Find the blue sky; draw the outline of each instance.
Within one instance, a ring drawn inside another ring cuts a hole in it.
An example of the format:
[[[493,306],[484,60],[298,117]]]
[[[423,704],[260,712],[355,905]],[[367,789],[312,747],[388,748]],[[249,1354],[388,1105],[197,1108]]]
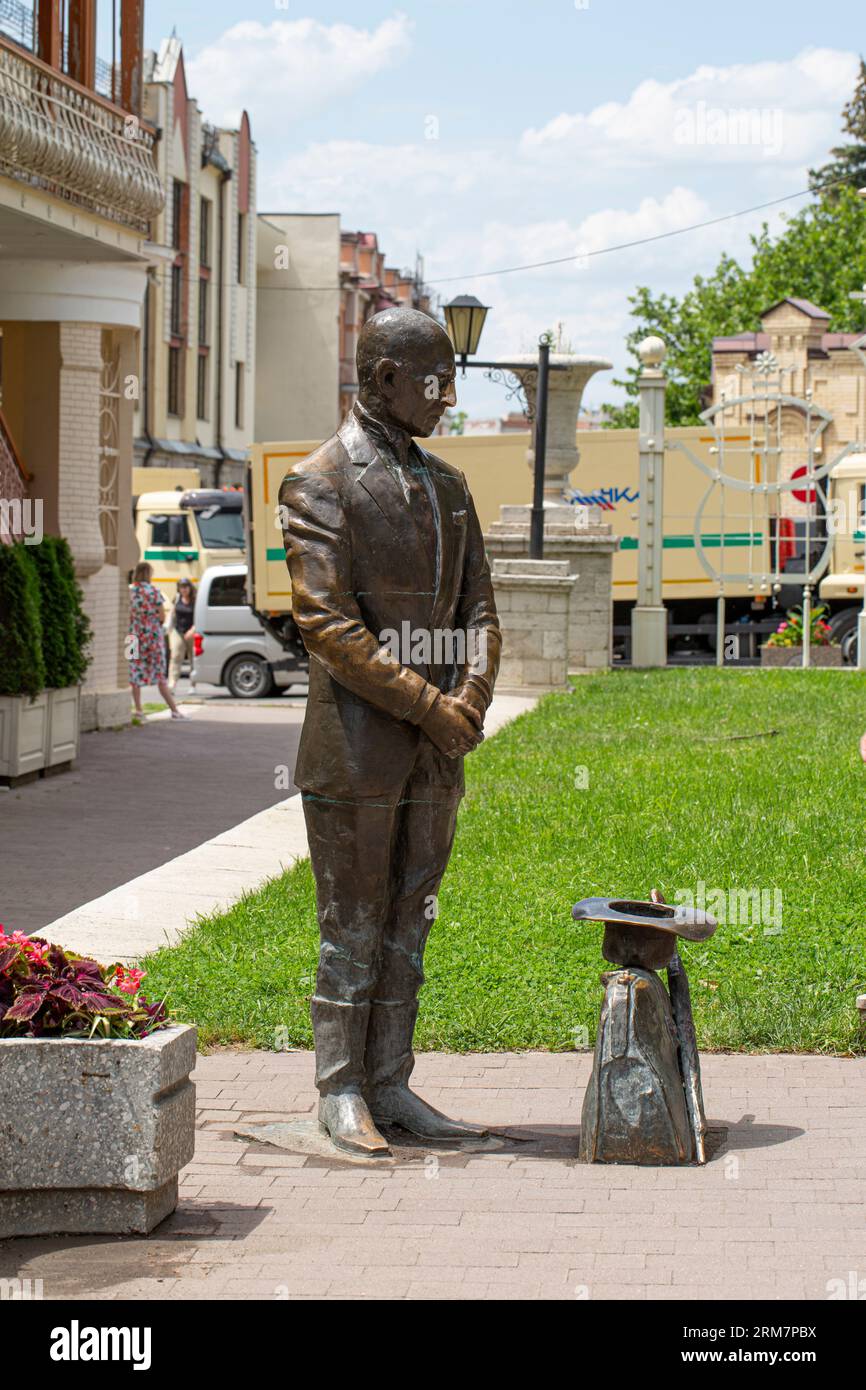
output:
[[[711,271],[723,249],[747,257],[749,232],[759,228],[761,215],[623,253],[545,271],[475,280],[471,274],[523,262],[579,254],[716,216],[805,188],[807,171],[839,137],[839,114],[853,87],[862,25],[852,0],[764,4],[728,0],[720,26],[717,9],[677,0],[638,4],[633,0],[457,0],[333,3],[299,0],[199,5],[147,0],[146,34],[151,47],[176,26],[187,55],[190,87],[208,118],[231,122],[246,106],[259,152],[259,206],[263,209],[340,212],[344,227],[376,231],[391,263],[410,265],[421,250],[429,279],[460,275],[442,294],[468,290],[493,305],[482,346],[486,356],[528,350],[542,330],[560,323],[573,350],[606,356],[622,369],[629,294],[638,283],[678,293],[696,273]],[[469,374],[460,401],[472,414],[493,415],[506,408],[502,391]],[[597,376],[586,394],[589,405],[617,397],[608,373]]]

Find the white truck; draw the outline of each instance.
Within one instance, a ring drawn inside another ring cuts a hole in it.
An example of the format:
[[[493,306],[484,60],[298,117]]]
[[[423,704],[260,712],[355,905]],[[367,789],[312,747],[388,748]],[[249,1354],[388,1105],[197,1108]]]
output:
[[[140,558],[152,564],[155,584],[170,603],[180,578],[189,578],[197,587],[208,566],[240,563],[245,560],[242,493],[238,490],[200,488],[197,470],[154,470],[135,468],[133,476],[133,513]],[[151,488],[149,472],[159,475],[160,488]]]
[[[737,626],[741,661],[758,662],[760,646],[788,608],[802,601],[802,575],[816,563],[829,533],[831,544],[829,562],[818,584],[817,599],[829,608],[833,633],[847,663],[856,658],[857,617],[864,599],[864,531],[862,522],[866,485],[866,454],[850,453],[835,463],[823,485],[828,503],[809,523],[810,565],[806,565],[806,524],[801,517],[762,516],[747,491],[708,494],[708,479],[677,445],[684,445],[708,466],[718,466],[715,437],[706,425],[666,430],[663,547],[663,600],[669,611],[669,658],[680,662],[714,661],[718,584],[701,562],[701,549],[715,569],[751,573],[753,579],[725,581],[726,623]],[[614,640],[618,659],[629,661],[630,617],[637,595],[639,470],[637,430],[596,430],[579,432],[580,463],[572,476],[572,501],[598,508],[622,542],[613,562]],[[249,601],[294,663],[306,657],[291,615],[291,591],[276,510],[280,484],[290,462],[310,453],[310,443],[253,444],[247,466],[245,489]],[[500,503],[528,500],[530,483],[525,459],[527,436],[438,436],[429,447],[465,473],[485,529],[497,517]],[[746,482],[763,483],[762,462],[744,453],[726,458],[726,468]],[[777,587],[761,578],[779,569],[786,582]],[[701,507],[700,549],[695,542],[695,518]],[[740,435],[724,436],[730,444],[743,443]]]

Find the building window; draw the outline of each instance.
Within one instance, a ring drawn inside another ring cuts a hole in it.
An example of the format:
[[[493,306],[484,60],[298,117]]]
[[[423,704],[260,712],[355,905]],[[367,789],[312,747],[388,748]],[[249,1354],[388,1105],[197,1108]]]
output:
[[[236,268],[237,282],[240,286],[245,284],[246,246],[246,214],[238,214],[237,219],[237,264]]]
[[[198,324],[198,342],[201,347],[209,345],[208,324],[209,279],[201,277],[199,281]]]
[[[182,412],[182,357],[183,349],[179,346],[170,346],[168,357],[168,401],[167,405],[168,413],[173,416],[180,416]]]
[[[208,420],[208,355],[203,353],[198,356],[197,365],[197,382],[196,387],[197,403],[196,411],[198,420]]]
[[[183,269],[181,264],[174,264],[171,269],[171,290],[170,323],[171,333],[175,336],[182,336],[182,309],[183,287]]]
[[[235,370],[235,426],[239,429],[244,428],[244,386],[245,370],[243,362],[237,362]]]
[[[211,201],[204,197],[200,197],[200,231],[199,260],[202,267],[210,268],[211,264]]]
[[[176,178],[173,182],[172,197],[172,245],[174,249],[181,249],[182,243],[182,229],[184,198],[184,185]]]
[[[246,607],[247,603],[245,588],[246,578],[245,573],[229,575],[213,575],[208,593],[208,607]]]
[[[147,518],[150,528],[150,547],[168,547],[187,546],[191,544],[188,520],[186,516],[174,514],[167,515],[161,514],[156,514]]]

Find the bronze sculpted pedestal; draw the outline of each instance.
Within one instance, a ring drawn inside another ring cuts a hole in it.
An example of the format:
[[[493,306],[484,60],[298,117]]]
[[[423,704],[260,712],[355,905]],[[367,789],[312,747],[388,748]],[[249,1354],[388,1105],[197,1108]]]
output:
[[[387,1154],[388,1145],[376,1126],[391,1123],[430,1139],[476,1138],[485,1131],[442,1116],[408,1088],[425,944],[435,913],[436,896],[451,850],[463,781],[463,757],[480,743],[498,667],[501,638],[479,521],[463,474],[413,442],[432,433],[447,406],[456,404],[454,351],[444,330],[428,315],[411,309],[387,309],[368,320],[358,338],[359,401],[335,435],[289,471],[280,489],[280,511],[296,621],[310,657],[309,696],[294,779],[302,793],[316,892],[321,941],[315,994],[312,1001],[320,1121],[337,1147],[356,1154]]]

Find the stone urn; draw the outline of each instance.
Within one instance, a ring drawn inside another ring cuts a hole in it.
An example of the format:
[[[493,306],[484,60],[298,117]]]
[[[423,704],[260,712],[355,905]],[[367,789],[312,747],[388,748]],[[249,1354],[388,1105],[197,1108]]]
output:
[[[579,452],[576,443],[577,422],[584,388],[595,372],[612,369],[612,363],[604,358],[552,352],[550,358],[551,369],[548,379],[548,409],[544,496],[545,505],[560,503],[567,492],[570,475],[578,464]],[[521,381],[533,420],[535,416],[538,354],[519,354],[510,360],[516,364],[526,363],[525,371],[519,365],[510,369]],[[534,472],[534,444],[527,450],[527,464]]]

